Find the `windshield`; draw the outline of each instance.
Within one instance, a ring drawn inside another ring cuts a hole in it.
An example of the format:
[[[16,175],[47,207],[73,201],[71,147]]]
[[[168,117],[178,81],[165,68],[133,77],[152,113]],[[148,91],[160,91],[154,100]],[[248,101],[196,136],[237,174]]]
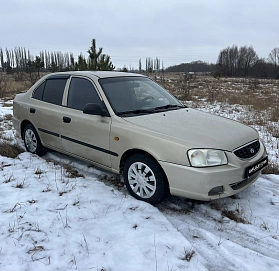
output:
[[[138,77],[126,77],[104,78],[99,80],[99,84],[100,83],[113,109],[117,115],[125,115],[127,116],[135,114],[145,114],[159,112],[169,110],[177,109],[183,107],[176,98],[175,98],[167,91],[159,85],[150,79],[145,77]]]

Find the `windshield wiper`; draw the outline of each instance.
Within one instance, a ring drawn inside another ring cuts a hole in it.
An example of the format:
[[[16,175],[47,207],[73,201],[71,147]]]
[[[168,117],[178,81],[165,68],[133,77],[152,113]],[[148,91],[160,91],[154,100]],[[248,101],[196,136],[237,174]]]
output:
[[[161,106],[153,108],[147,109],[139,109],[127,111],[122,112],[118,112],[116,115],[120,116],[122,115],[133,114],[137,115],[138,114],[144,114],[157,113],[155,112],[162,109],[177,108],[185,108],[185,106],[179,105],[175,105],[169,104],[167,105]]]
[[[135,110],[121,112],[118,112],[117,115],[120,116],[120,115],[133,114],[149,113],[153,113],[154,111],[154,109],[139,109]]]
[[[173,108],[185,108],[185,106],[181,105],[177,105],[167,104],[167,105],[156,107],[155,106],[154,110],[166,109]]]

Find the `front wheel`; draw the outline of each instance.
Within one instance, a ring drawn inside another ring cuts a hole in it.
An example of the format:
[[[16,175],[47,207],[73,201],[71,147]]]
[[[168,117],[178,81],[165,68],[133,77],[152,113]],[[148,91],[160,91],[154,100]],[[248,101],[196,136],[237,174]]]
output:
[[[167,187],[167,183],[166,178],[160,167],[156,161],[145,155],[141,154],[136,154],[131,156],[125,161],[123,171],[123,175],[125,184],[127,189],[132,196],[140,200],[153,204],[155,204],[163,200],[166,193]]]
[[[46,150],[44,146],[41,143],[41,141],[37,132],[33,125],[29,124],[27,124],[24,129],[23,134],[23,138],[25,146],[27,151],[40,156],[44,154],[45,154]]]

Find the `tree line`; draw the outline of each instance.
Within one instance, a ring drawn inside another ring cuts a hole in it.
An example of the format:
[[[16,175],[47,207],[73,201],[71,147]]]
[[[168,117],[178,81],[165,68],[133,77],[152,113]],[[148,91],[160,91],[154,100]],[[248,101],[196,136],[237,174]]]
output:
[[[217,59],[216,64],[199,61],[194,61],[190,63],[183,63],[166,68],[166,72],[201,72],[210,73],[217,77],[223,76],[234,77],[245,77],[266,78],[270,78],[279,79],[279,47],[273,49],[269,54],[267,59],[263,58],[260,58],[252,46],[243,46],[239,47],[235,45],[221,50]]]
[[[273,49],[270,53],[267,59],[259,57],[252,46],[243,46],[239,47],[234,45],[220,51],[216,64],[199,61],[194,61],[190,63],[182,63],[178,65],[171,66],[166,69],[164,67],[163,61],[157,57],[154,59],[146,56],[145,63],[145,68],[140,58],[138,71],[147,73],[160,72],[203,72],[210,73],[217,77],[223,76],[236,77],[279,78],[279,47]],[[45,50],[40,51],[37,56],[33,57],[30,52],[23,47],[17,47],[14,49],[4,49],[0,48],[0,71],[5,71],[8,73],[14,73],[19,80],[28,73],[31,81],[36,81],[41,71],[50,72],[77,70],[114,70],[115,68],[109,55],[103,53],[103,48],[97,49],[96,40],[93,39],[87,52],[89,56],[84,56],[81,52],[75,60],[73,53],[63,53],[59,51],[50,52]],[[125,65],[122,71],[128,71]]]
[[[235,45],[224,49],[220,51],[217,61],[216,66],[216,75],[219,76],[242,77],[268,78],[273,78],[278,79],[279,77],[278,65],[279,61],[279,47],[272,50],[269,55],[267,59],[261,58],[257,54],[252,46],[243,46],[239,47]]]
[[[167,68],[166,67],[166,72],[197,72],[212,73],[216,71],[216,66],[217,65],[208,63],[198,60],[199,61],[194,61],[190,63],[182,63],[178,65],[171,66]]]
[[[36,81],[37,77],[39,76],[39,72],[43,71],[48,72],[66,71],[73,70],[113,70],[116,68],[112,63],[109,55],[103,53],[103,48],[97,49],[96,43],[96,39],[93,39],[90,47],[87,52],[88,53],[88,57],[83,56],[81,52],[76,61],[73,54],[74,53],[63,53],[59,51],[55,52],[44,51],[40,51],[39,55],[33,57],[30,52],[23,47],[17,47],[14,49],[4,49],[0,48],[0,58],[1,70],[9,73],[13,73],[18,76],[19,81],[26,73],[32,75],[33,79],[31,81]]]

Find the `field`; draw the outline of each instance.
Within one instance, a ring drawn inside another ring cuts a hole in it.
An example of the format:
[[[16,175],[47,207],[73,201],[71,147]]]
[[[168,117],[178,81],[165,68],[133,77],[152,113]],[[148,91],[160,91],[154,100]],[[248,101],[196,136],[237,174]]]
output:
[[[278,270],[279,262],[279,158],[278,149],[279,139],[278,128],[279,81],[215,78],[203,76],[189,78],[179,74],[168,74],[163,78],[158,74],[156,80],[163,85],[188,106],[244,122],[258,130],[268,152],[270,164],[265,173],[254,184],[235,196],[210,202],[200,202],[177,197],[170,197],[160,204],[153,206],[136,200],[129,195],[118,177],[83,162],[52,151],[41,157],[25,152],[22,141],[15,132],[12,126],[12,97],[27,87],[27,83],[14,82],[13,78],[5,78],[6,88],[2,88],[2,96],[0,100],[0,199],[0,270],[71,270],[128,271],[223,270],[229,271],[238,270]]]

